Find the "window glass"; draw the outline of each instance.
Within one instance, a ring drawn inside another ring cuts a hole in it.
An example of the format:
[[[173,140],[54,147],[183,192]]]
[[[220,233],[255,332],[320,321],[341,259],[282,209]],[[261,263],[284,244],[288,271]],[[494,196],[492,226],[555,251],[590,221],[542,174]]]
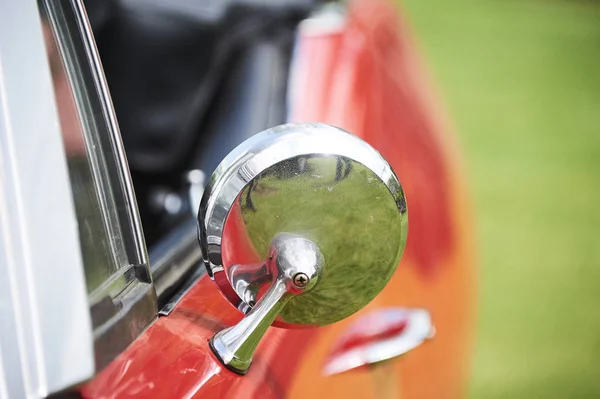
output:
[[[98,75],[90,65],[89,49],[80,32],[82,27],[74,12],[75,2],[68,1],[40,0],[39,4],[56,99],[76,211],[88,291],[93,302],[101,299],[108,293],[117,293],[125,287],[134,274],[122,272],[126,269],[142,263],[144,250],[136,238],[135,226],[132,220],[132,210],[125,193],[126,166],[119,162],[119,155],[115,140],[119,140],[107,115],[107,103],[102,101],[102,93],[98,93]]]

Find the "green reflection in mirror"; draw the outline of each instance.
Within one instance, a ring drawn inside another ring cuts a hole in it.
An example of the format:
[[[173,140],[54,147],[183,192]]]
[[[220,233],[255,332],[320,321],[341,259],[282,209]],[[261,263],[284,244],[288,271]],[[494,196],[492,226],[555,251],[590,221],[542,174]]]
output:
[[[399,261],[406,240],[407,228],[406,204],[401,189],[396,200],[386,186],[370,169],[350,159],[336,156],[300,156],[282,162],[268,169],[250,183],[238,197],[247,231],[259,255],[266,258],[273,237],[282,232],[297,234],[316,242],[326,259],[323,275],[317,286],[311,292],[293,298],[280,314],[280,318],[287,323],[318,325],[326,325],[340,320],[354,313],[363,307],[379,293],[390,279]]]

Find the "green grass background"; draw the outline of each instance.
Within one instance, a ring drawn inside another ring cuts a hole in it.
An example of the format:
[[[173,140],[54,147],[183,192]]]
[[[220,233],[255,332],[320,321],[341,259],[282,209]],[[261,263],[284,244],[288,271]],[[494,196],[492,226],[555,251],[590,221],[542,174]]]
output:
[[[474,200],[480,247],[480,263],[478,331],[469,398],[600,398],[600,7],[600,1],[514,0],[404,0],[400,8],[413,28],[457,129],[466,160]]]

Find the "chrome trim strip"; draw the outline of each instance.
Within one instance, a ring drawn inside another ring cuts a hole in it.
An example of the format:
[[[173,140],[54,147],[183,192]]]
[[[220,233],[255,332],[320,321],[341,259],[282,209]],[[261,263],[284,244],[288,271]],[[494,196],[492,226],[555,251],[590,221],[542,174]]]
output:
[[[168,316],[171,312],[176,306],[186,295],[195,285],[197,282],[207,274],[205,267],[197,267],[186,281],[185,280],[178,292],[176,292],[162,308],[159,312],[159,316]]]
[[[0,0],[0,121],[0,304],[0,359],[3,383],[10,397],[40,398],[88,379],[94,374],[93,337],[75,213],[52,83],[38,8],[35,1]]]
[[[190,218],[186,220],[171,232],[150,250],[151,270],[158,300],[158,304],[159,310],[168,303],[172,302],[172,297],[190,277],[195,271],[202,260],[200,248],[197,241],[197,228],[195,219]],[[202,266],[201,270],[205,270]]]
[[[99,96],[104,118],[108,125],[108,129],[112,142],[112,146],[116,153],[116,159],[118,164],[118,168],[121,172],[119,179],[127,202],[131,211],[128,214],[134,232],[138,259],[138,264],[143,265],[149,265],[148,256],[139,213],[137,211],[137,203],[133,186],[129,172],[129,168],[122,141],[120,132],[108,87],[93,35],[92,29],[87,16],[82,0],[71,0],[75,7],[76,14],[78,17],[78,26],[83,38],[86,52],[85,57],[89,64]]]

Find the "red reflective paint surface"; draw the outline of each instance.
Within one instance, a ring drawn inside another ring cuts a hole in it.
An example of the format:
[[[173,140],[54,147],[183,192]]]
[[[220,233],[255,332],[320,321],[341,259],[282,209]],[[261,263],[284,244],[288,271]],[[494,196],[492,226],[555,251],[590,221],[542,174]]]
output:
[[[294,82],[292,120],[297,121],[320,121],[344,128],[369,142],[389,161],[398,175],[405,190],[409,212],[409,229],[407,246],[398,270],[386,288],[365,310],[348,319],[322,330],[312,343],[310,352],[304,357],[290,390],[290,397],[379,397],[399,391],[404,398],[460,398],[468,376],[473,320],[474,263],[470,208],[458,155],[451,130],[427,77],[426,68],[419,58],[409,31],[390,2],[382,0],[351,1],[346,24],[338,30],[318,31],[304,35],[297,50],[298,72]],[[438,335],[429,343],[393,362],[391,369],[373,379],[374,370],[323,377],[318,368],[349,325],[362,314],[386,306],[425,308],[430,312]]]
[[[459,398],[463,392],[469,365],[469,343],[471,338],[474,261],[471,238],[469,205],[452,138],[427,81],[410,36],[391,3],[383,0],[357,0],[350,2],[346,25],[334,31],[304,32],[299,36],[290,109],[292,121],[317,121],[339,126],[363,138],[381,152],[396,170],[406,192],[410,222],[407,249],[398,271],[386,288],[364,311],[326,328],[302,330],[270,329],[258,347],[250,372],[243,378],[223,368],[209,349],[207,341],[216,331],[240,321],[241,315],[219,292],[214,282],[205,277],[195,285],[168,317],[159,318],[138,339],[81,391],[84,398],[244,398],[381,397],[399,391],[406,398]],[[331,350],[357,318],[369,311],[389,306],[420,307],[430,311],[437,330],[436,339],[393,363],[384,374],[368,370],[325,377],[320,370]],[[240,263],[260,261],[250,244],[240,234],[224,239],[223,256]],[[227,223],[239,223],[234,216]]]
[[[274,359],[275,349],[279,356],[287,351],[280,352],[278,347],[287,340],[306,341],[302,336],[302,331],[289,331],[281,329],[271,329],[265,336],[265,344],[255,356],[251,372],[243,377],[224,369],[209,349],[207,343],[215,332],[241,320],[241,314],[220,295],[211,279],[203,278],[178,305],[168,317],[159,318],[122,354],[80,392],[87,398],[186,398],[190,397],[229,398],[259,397],[266,398],[282,398],[285,394],[285,387],[289,382],[285,376],[290,366],[279,369],[282,358]],[[289,352],[283,364],[294,358]]]
[[[405,191],[409,208],[410,230],[405,256],[415,259],[414,265],[424,274],[435,273],[435,269],[444,266],[442,260],[453,244],[449,203],[449,172],[433,114],[429,112],[430,102],[424,95],[422,72],[413,53],[412,44],[405,29],[402,35],[397,34],[400,22],[388,2],[378,1],[356,3],[350,13],[347,27],[335,33],[310,35],[298,48],[298,72],[293,103],[305,105],[294,109],[293,120],[326,122],[343,128],[362,138],[374,147],[391,163],[399,177]]]
[[[260,265],[262,261],[249,239],[242,217],[239,203],[235,202],[227,218],[223,229],[222,248],[222,259],[224,265]],[[223,294],[230,302],[234,304],[238,303],[239,298],[230,283],[225,271],[221,271],[214,274],[214,279]]]

